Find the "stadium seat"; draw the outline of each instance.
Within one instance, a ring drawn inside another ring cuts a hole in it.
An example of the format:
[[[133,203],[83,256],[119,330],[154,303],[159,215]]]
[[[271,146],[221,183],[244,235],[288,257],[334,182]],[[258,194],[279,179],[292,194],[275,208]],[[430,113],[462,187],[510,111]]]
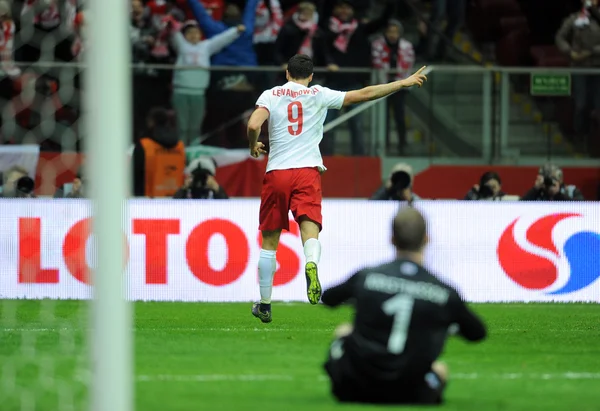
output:
[[[530,57],[529,52],[531,44],[529,29],[522,29],[510,32],[497,42],[495,53],[496,53],[496,59],[499,64],[505,66],[515,66],[528,65],[530,62]]]
[[[524,15],[513,16],[505,17],[501,18],[500,21],[501,31],[502,35],[506,35],[514,31],[521,30],[528,30],[528,25],[527,20]]]
[[[501,35],[501,19],[505,17],[514,17],[523,16],[520,7],[516,0],[476,0],[469,5],[467,20],[467,24],[472,34],[475,41],[482,42],[492,42],[498,39]]]
[[[574,132],[573,126],[574,118],[574,109],[573,100],[570,98],[555,98],[555,116],[563,133],[567,135],[572,135]]]
[[[533,60],[536,66],[549,67],[564,67],[569,66],[569,60],[563,53],[559,51],[557,47],[553,45],[540,45],[531,47],[530,53]]]
[[[596,110],[592,113],[592,117],[591,130],[590,135],[588,139],[587,149],[590,156],[594,158],[600,158],[600,111]]]
[[[566,16],[581,7],[581,0],[574,0],[570,1],[579,4],[573,9],[569,4],[569,0],[522,0],[520,1],[523,12],[528,20],[528,24],[532,33],[532,39],[534,44],[553,44],[556,32],[561,23]]]

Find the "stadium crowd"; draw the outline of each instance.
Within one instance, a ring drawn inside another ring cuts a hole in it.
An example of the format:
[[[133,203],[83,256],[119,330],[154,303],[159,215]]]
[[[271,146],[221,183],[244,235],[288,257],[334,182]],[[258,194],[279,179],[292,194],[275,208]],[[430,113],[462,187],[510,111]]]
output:
[[[399,18],[408,14],[405,2],[394,0],[330,0],[304,1],[254,0],[225,2],[221,0],[130,0],[130,34],[133,64],[134,134],[137,139],[145,132],[146,118],[152,108],[162,107],[169,109],[184,145],[198,142],[206,112],[213,119],[221,110],[220,100],[230,91],[236,91],[235,100],[241,100],[247,110],[260,91],[283,79],[282,70],[266,72],[251,68],[258,66],[283,66],[292,54],[301,53],[313,57],[317,66],[326,67],[332,73],[345,68],[397,68],[390,78],[406,76],[414,64],[415,56],[413,45],[402,38],[403,30]],[[0,87],[5,113],[10,110],[15,116],[14,125],[6,115],[2,119],[10,125],[2,134],[3,143],[41,143],[44,150],[79,149],[79,139],[64,142],[64,127],[52,132],[39,130],[41,110],[51,101],[54,106],[54,120],[80,135],[77,122],[80,110],[79,93],[80,80],[78,70],[48,64],[81,62],[89,41],[86,28],[87,14],[79,0],[27,0],[10,2],[1,0],[0,15],[3,26],[1,69],[4,73]],[[369,74],[338,74],[320,78],[333,88],[348,89],[370,81]],[[390,100],[398,126],[398,144],[401,150],[405,140],[403,96],[402,92]],[[365,154],[361,116],[357,115],[350,122],[353,155]],[[331,134],[322,147],[325,155],[334,153],[335,141]],[[222,137],[213,145],[234,146],[242,140],[237,135],[232,141]],[[207,68],[211,66],[245,68],[240,70],[183,70],[192,67]],[[36,91],[33,101],[23,98],[21,93],[32,88]],[[222,122],[231,114],[229,110],[224,118],[216,118],[209,126]],[[227,31],[232,27],[238,27],[238,34]]]
[[[420,26],[421,41],[414,45],[404,38],[402,22],[411,12],[402,0],[232,0],[126,0],[130,6],[130,36],[133,66],[132,75],[134,127],[133,152],[134,195],[154,197],[175,195],[179,198],[228,198],[215,178],[215,167],[209,158],[186,166],[185,148],[200,142],[201,133],[227,121],[234,109],[242,113],[252,106],[261,91],[283,81],[283,69],[287,60],[296,53],[311,55],[317,66],[328,70],[317,79],[333,89],[348,90],[362,87],[371,81],[368,74],[347,73],[344,69],[359,68],[390,69],[389,80],[407,77],[419,55],[431,63],[444,58],[445,47],[428,27],[445,28],[445,35],[451,37],[464,21],[465,3],[433,0],[430,21]],[[81,62],[87,48],[91,46],[86,29],[88,17],[82,2],[76,0],[0,0],[0,19],[3,28],[0,49],[2,124],[1,143],[38,144],[42,150],[80,150],[80,77],[78,68],[59,64]],[[571,36],[572,27],[596,23],[587,17],[576,13],[566,19],[556,38],[558,46],[572,57],[575,65],[587,64],[584,55],[597,47],[598,41],[590,32]],[[148,188],[149,163],[161,148],[172,149],[177,175],[163,191],[156,192]],[[556,168],[546,168],[540,175],[532,193],[518,193],[528,199],[558,198],[564,192],[562,172]],[[491,171],[465,196],[467,200],[502,199],[501,177]],[[405,91],[386,99],[396,125],[398,153],[402,153],[406,142],[404,118]],[[595,77],[589,76],[574,83],[577,104],[576,129],[584,129],[587,116],[582,114],[595,86]],[[391,189],[399,184],[391,178],[373,195],[374,199],[401,199],[412,201],[419,198],[403,177],[401,190]],[[356,115],[348,120],[353,155],[366,155],[362,115]],[[219,134],[208,143],[225,147],[246,146],[244,123],[239,121],[239,129]],[[335,155],[335,135],[331,130],[321,142],[322,155]],[[5,172],[5,196],[12,192],[10,172]],[[327,121],[333,121],[341,112],[330,109]],[[581,192],[571,189],[567,197],[581,199]],[[80,176],[73,185],[73,195],[79,195]],[[259,70],[258,66],[280,67],[277,71]],[[389,149],[390,122],[389,118],[385,127]],[[42,127],[49,117],[53,119],[53,127]],[[62,188],[57,191],[58,198],[66,192]],[[212,66],[229,69],[204,70]]]

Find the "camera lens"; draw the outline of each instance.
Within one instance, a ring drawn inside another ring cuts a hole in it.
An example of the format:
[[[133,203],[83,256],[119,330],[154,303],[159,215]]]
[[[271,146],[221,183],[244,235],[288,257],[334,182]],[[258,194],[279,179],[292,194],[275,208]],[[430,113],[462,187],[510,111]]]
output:
[[[24,177],[19,178],[16,183],[16,190],[27,195],[32,193],[34,188],[34,184],[35,184],[34,180],[28,176],[24,176]]]
[[[481,198],[488,198],[493,196],[493,192],[491,188],[487,185],[484,184],[484,185],[480,187],[479,192],[480,199]]]
[[[410,185],[410,175],[404,171],[398,171],[393,174],[392,174],[391,178],[392,186],[397,190],[403,190],[409,187]]]

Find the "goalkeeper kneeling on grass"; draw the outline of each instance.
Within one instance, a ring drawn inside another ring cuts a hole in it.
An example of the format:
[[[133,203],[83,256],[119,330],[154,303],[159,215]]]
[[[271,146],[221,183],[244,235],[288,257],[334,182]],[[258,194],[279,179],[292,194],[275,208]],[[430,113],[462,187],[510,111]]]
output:
[[[397,254],[396,259],[377,267],[360,270],[344,282],[325,291],[322,296],[322,303],[333,308],[349,302],[355,307],[354,324],[339,326],[324,367],[330,377],[332,393],[340,402],[400,404],[441,404],[448,376],[448,368],[437,359],[444,348],[448,334],[457,334],[469,341],[482,341],[486,336],[486,327],[476,314],[470,310],[455,289],[441,281],[423,266],[425,248],[428,242],[426,221],[421,213],[413,207],[407,206],[400,209],[393,222],[393,241]]]

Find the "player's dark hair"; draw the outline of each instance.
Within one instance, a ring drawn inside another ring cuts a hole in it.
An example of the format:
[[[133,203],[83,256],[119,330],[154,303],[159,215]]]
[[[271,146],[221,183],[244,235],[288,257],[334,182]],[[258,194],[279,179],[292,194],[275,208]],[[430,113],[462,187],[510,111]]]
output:
[[[421,251],[426,242],[426,223],[424,218],[420,212],[411,206],[407,206],[402,208],[395,217],[393,223],[393,228],[394,244],[399,251],[416,252]]]
[[[308,79],[313,73],[314,67],[312,59],[308,55],[298,54],[289,59],[287,69],[291,78],[298,80]]]

